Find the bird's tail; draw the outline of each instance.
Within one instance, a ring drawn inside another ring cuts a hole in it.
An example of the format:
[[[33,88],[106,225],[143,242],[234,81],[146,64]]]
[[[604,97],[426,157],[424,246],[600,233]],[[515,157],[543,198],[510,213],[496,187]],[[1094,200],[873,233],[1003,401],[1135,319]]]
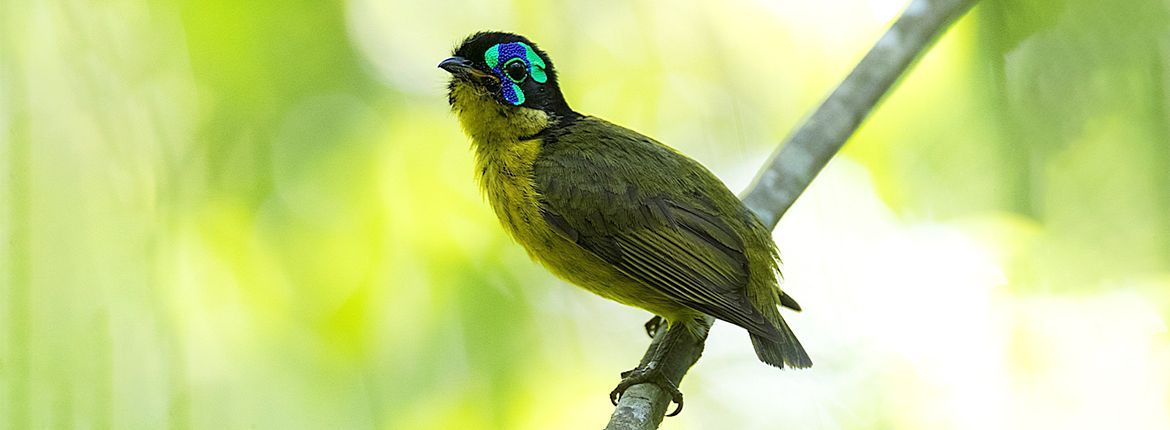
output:
[[[780,335],[773,339],[752,333],[750,335],[756,354],[761,361],[772,366],[779,367],[806,368],[812,365],[811,359],[783,318],[778,316],[773,320]]]

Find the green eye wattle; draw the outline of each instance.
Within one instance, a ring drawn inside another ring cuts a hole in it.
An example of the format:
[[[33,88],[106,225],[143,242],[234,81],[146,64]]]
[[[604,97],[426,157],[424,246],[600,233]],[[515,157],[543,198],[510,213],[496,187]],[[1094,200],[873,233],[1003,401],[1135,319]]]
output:
[[[509,79],[516,83],[522,82],[527,78],[528,72],[528,68],[524,61],[519,58],[514,58],[505,64],[503,68],[504,73],[508,76]]]

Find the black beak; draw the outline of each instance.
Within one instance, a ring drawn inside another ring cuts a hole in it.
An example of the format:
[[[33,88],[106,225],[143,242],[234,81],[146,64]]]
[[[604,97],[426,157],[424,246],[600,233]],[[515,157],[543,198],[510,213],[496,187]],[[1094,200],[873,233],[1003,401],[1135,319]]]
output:
[[[489,78],[498,82],[498,77],[482,71],[475,67],[474,63],[470,60],[458,56],[454,56],[446,59],[439,63],[438,67],[450,73],[455,77],[475,81],[484,80]]]

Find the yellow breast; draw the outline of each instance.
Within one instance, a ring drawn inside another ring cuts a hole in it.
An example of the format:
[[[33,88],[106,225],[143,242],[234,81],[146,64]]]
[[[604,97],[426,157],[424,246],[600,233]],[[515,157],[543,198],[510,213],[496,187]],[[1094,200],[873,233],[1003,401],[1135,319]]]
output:
[[[540,218],[538,196],[533,178],[533,163],[539,151],[541,141],[535,139],[512,143],[506,150],[481,147],[477,148],[476,167],[481,188],[507,232],[520,243],[527,246],[531,240],[536,240],[534,229],[544,228],[543,222]],[[534,221],[541,221],[537,226]]]
[[[535,109],[502,106],[489,94],[478,88],[458,82],[452,91],[453,107],[465,132],[472,140],[476,156],[476,171],[480,186],[507,232],[533,254],[533,246],[546,240],[545,234],[552,234],[540,219],[538,197],[533,178],[533,164],[540,151],[541,140],[524,138],[537,134],[549,125],[550,119],[545,112]]]
[[[465,132],[472,140],[476,156],[476,172],[481,188],[508,234],[525,248],[530,256],[559,277],[604,297],[626,304],[643,308],[674,321],[693,319],[693,312],[661,294],[638,283],[598,257],[556,234],[540,214],[539,194],[534,181],[533,165],[540,153],[542,140],[524,137],[535,135],[549,126],[550,118],[546,113],[535,109],[507,107],[498,104],[488,95],[468,86],[456,86],[453,90],[453,109],[458,116]]]

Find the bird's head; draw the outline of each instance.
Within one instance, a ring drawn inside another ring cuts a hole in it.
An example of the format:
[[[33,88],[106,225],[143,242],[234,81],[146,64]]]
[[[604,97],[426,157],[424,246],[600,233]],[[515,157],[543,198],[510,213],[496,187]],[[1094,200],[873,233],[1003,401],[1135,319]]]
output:
[[[554,121],[576,115],[568,106],[559,88],[552,62],[534,43],[519,35],[500,32],[479,32],[465,39],[455,50],[452,57],[442,61],[438,66],[451,74],[448,101],[470,135],[477,140],[515,139],[537,134]]]

